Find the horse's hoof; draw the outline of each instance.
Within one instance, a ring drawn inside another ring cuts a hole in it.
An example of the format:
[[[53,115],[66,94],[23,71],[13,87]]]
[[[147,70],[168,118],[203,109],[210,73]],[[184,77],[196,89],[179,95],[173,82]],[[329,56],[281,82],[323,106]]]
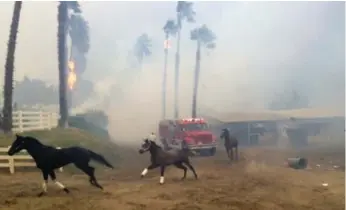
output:
[[[182,177],[181,180],[181,181],[185,180],[186,177]]]
[[[140,177],[141,179],[145,177],[143,176],[142,174]]]
[[[41,197],[45,195],[47,193],[43,192],[39,192],[41,193],[37,194],[38,197]]]
[[[70,190],[66,188],[64,188],[63,191],[68,194],[69,192],[70,194]]]

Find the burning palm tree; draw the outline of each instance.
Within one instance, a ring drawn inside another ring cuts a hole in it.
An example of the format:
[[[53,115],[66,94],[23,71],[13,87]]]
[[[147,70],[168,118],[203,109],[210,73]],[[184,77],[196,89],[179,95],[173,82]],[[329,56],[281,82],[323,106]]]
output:
[[[193,92],[192,107],[192,116],[194,119],[197,115],[197,101],[198,87],[200,72],[201,52],[201,48],[204,47],[210,49],[214,49],[215,47],[215,42],[214,42],[216,38],[213,32],[205,25],[202,26],[191,31],[191,40],[195,41],[197,42],[196,59],[195,69],[194,80]]]
[[[190,2],[182,1],[178,1],[176,9],[177,17],[177,45],[175,63],[175,78],[174,89],[175,93],[174,98],[174,117],[177,118],[179,117],[178,97],[179,83],[179,75],[180,55],[180,39],[181,35],[182,23],[185,19],[188,22],[195,22],[195,21],[194,17],[196,13],[194,12],[192,7],[194,3]]]
[[[60,115],[59,126],[64,128],[68,127],[67,118],[68,120],[68,114],[67,93],[66,89],[67,87],[67,64],[68,66],[67,57],[67,36],[69,20],[69,9],[77,13],[81,13],[80,5],[75,1],[60,1],[58,7],[58,56],[59,78],[59,101]]]
[[[72,107],[72,93],[76,84],[77,80],[86,69],[86,55],[88,52],[90,47],[89,42],[89,26],[87,21],[83,17],[80,13],[72,13],[69,19],[69,35],[71,39],[70,51],[70,55],[68,63],[68,76],[67,81],[69,89],[68,94],[69,92],[69,107]]]
[[[16,42],[19,23],[22,5],[22,1],[16,1],[14,4],[11,27],[10,28],[10,32],[8,44],[6,61],[5,65],[4,92],[4,96],[3,119],[3,129],[5,133],[11,132],[12,128],[12,108],[13,86],[13,80],[14,66],[15,56]]]
[[[144,57],[148,57],[152,54],[151,50],[152,44],[151,45],[151,40],[147,34],[145,33],[144,33],[138,37],[135,44],[134,49],[134,54],[136,58],[139,65],[139,68],[142,69],[142,65],[143,63]]]
[[[162,94],[162,118],[165,119],[166,115],[166,89],[167,73],[168,55],[168,50],[170,47],[170,42],[169,40],[170,36],[174,36],[176,34],[177,30],[177,26],[174,21],[175,20],[167,20],[167,21],[164,27],[163,28],[165,34],[164,53],[164,64],[163,75]]]

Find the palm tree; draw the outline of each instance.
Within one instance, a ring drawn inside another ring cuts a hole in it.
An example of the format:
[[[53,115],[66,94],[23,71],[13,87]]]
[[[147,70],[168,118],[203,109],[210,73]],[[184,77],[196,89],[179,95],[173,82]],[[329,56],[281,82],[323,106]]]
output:
[[[151,45],[151,40],[147,34],[145,33],[144,33],[138,37],[135,44],[134,49],[134,54],[136,58],[139,65],[139,68],[141,71],[143,62],[144,57],[148,57],[152,54],[151,50],[152,44]]]
[[[192,107],[192,118],[195,118],[197,115],[197,101],[198,87],[200,72],[201,51],[201,47],[205,47],[206,48],[211,49],[215,48],[215,44],[214,42],[216,38],[213,32],[205,25],[204,25],[200,27],[192,30],[190,39],[197,42],[196,59],[195,69],[194,80],[193,92]]]
[[[178,98],[179,84],[179,75],[180,55],[180,39],[181,35],[182,23],[185,19],[188,22],[195,22],[195,21],[194,17],[196,13],[194,12],[192,7],[194,3],[190,2],[182,1],[178,1],[176,9],[177,17],[177,45],[175,61],[175,75],[174,92],[175,90],[174,99],[174,117],[177,119],[179,116]]]
[[[84,72],[86,67],[86,55],[88,52],[90,47],[89,40],[89,25],[88,23],[83,17],[80,13],[75,13],[70,16],[69,21],[69,35],[71,39],[70,53],[70,57],[69,59],[74,61],[76,66],[76,71],[80,74]]]
[[[16,1],[14,4],[11,27],[10,28],[10,32],[8,44],[6,61],[5,66],[4,90],[4,96],[3,119],[3,129],[5,133],[11,132],[12,128],[12,108],[13,86],[13,77],[14,69],[15,53],[17,34],[18,30],[21,11],[22,5],[22,1]]]
[[[59,126],[64,128],[68,127],[68,121],[67,123],[68,116],[67,93],[66,91],[67,87],[67,48],[66,46],[69,18],[68,16],[69,10],[73,10],[76,13],[81,13],[80,7],[77,1],[60,1],[58,7],[58,46],[58,57],[59,79],[59,103],[60,115]]]
[[[69,61],[73,63],[75,67],[75,72],[77,76],[77,82],[81,81],[81,74],[85,71],[86,67],[86,55],[88,52],[90,47],[89,42],[89,26],[87,21],[83,17],[80,13],[72,13],[69,19],[69,35],[71,39],[70,54]],[[68,107],[71,108],[72,106],[72,95],[73,90],[71,88],[68,92]]]
[[[177,27],[173,20],[167,20],[167,21],[164,27],[163,28],[165,35],[164,57],[164,64],[163,75],[162,94],[162,118],[165,119],[166,117],[166,90],[167,72],[168,55],[169,43],[169,37],[175,35],[177,31]]]

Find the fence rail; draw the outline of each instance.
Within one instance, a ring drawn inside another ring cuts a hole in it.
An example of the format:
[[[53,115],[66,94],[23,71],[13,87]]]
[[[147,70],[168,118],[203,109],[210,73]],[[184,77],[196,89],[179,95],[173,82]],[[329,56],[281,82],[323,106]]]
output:
[[[19,153],[21,154],[11,156],[7,155],[7,152],[9,148],[10,147],[0,147],[0,164],[0,168],[9,168],[10,173],[13,174],[15,173],[15,168],[22,167],[36,167],[36,164],[31,156],[27,154],[28,153],[24,150]],[[59,171],[62,172],[63,170],[63,168],[59,168]],[[57,147],[57,149],[60,149],[60,147]],[[1,154],[2,153],[6,153],[6,154]]]
[[[13,122],[12,127],[13,125],[13,131],[18,133],[26,131],[51,129],[57,126],[58,122],[59,115],[58,114],[53,112],[35,111],[24,111],[18,110],[20,111],[15,111],[14,110],[12,120],[13,118]]]

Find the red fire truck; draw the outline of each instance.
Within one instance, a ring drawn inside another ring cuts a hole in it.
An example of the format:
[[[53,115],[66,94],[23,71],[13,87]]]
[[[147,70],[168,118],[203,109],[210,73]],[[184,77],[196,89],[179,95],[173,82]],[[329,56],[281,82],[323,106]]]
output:
[[[186,145],[192,150],[200,154],[212,156],[216,153],[216,138],[209,129],[207,122],[201,118],[184,118],[186,119],[172,120],[162,120],[159,124],[159,136],[162,143],[165,149],[176,148],[182,148],[182,144]]]

